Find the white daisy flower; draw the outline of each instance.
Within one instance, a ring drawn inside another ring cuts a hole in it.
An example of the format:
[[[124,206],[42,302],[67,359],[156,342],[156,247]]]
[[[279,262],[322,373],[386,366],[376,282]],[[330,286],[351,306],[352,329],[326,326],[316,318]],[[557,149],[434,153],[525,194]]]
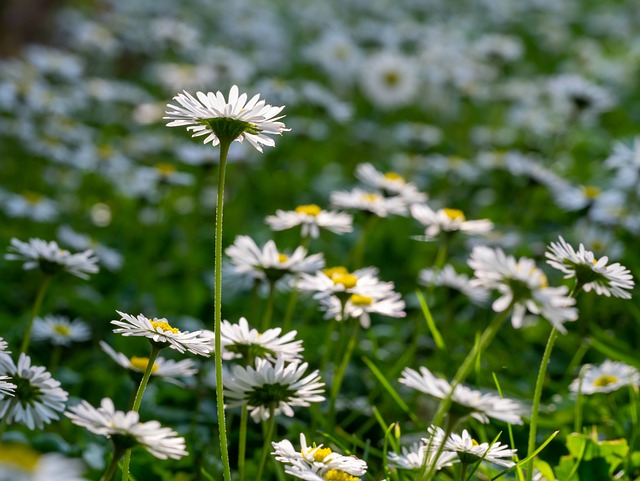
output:
[[[577,309],[573,307],[576,299],[567,296],[568,290],[567,286],[555,287],[548,287],[546,275],[538,268],[533,260],[523,257],[516,261],[514,257],[508,256],[499,248],[491,248],[484,246],[477,246],[472,250],[468,263],[474,270],[475,278],[471,281],[474,286],[489,289],[496,289],[501,295],[492,305],[494,312],[503,312],[513,304],[512,324],[514,328],[522,327],[525,314],[527,310],[534,314],[542,316],[561,332],[566,333],[564,322],[577,320],[578,314]]]
[[[407,207],[405,200],[401,196],[386,197],[378,193],[372,193],[356,187],[349,191],[335,191],[330,194],[330,201],[333,207],[343,209],[356,209],[371,212],[380,217],[386,217],[391,214],[400,215],[406,215]]]
[[[52,378],[50,373],[43,367],[37,366],[32,366],[30,357],[21,352],[17,365],[9,355],[0,355],[0,375],[10,375],[16,386],[14,398],[0,400],[0,418],[5,418],[8,424],[23,423],[31,430],[36,428],[42,430],[44,425],[59,419],[59,413],[63,411],[69,394],[60,387],[60,382]]]
[[[565,278],[576,278],[576,284],[587,292],[594,290],[598,295],[611,296],[627,299],[631,299],[631,294],[627,291],[632,289],[635,285],[630,271],[619,263],[609,264],[607,255],[596,260],[594,253],[585,249],[581,242],[577,251],[560,236],[558,243],[551,242],[549,249],[545,254],[549,265],[565,273]]]
[[[319,445],[308,446],[304,434],[300,433],[300,440],[301,450],[296,450],[288,439],[278,442],[272,442],[275,459],[285,464],[285,473],[309,481],[356,481],[367,472],[367,463],[354,456],[347,456],[334,452],[330,448]]]
[[[2,210],[10,217],[30,219],[37,222],[51,222],[57,220],[59,213],[59,208],[57,203],[39,193],[29,191],[21,194],[16,194],[7,192],[3,199],[2,206]]]
[[[301,225],[301,237],[319,238],[320,233],[320,228],[326,229],[337,234],[343,234],[353,231],[353,218],[350,214],[332,211],[326,211],[314,204],[296,206],[295,211],[289,211],[277,210],[275,215],[267,216],[265,220],[272,230],[277,231],[289,229]]]
[[[408,204],[421,203],[426,202],[428,196],[424,193],[420,192],[415,184],[406,181],[402,176],[395,172],[390,171],[385,173],[378,171],[371,163],[361,163],[356,166],[355,175],[361,182],[370,187],[382,190],[389,194],[399,196]]]
[[[361,69],[360,82],[363,92],[372,103],[382,109],[393,109],[408,105],[415,99],[419,89],[419,75],[416,60],[397,52],[384,51],[373,55],[366,59]]]
[[[87,340],[91,337],[91,332],[87,324],[77,319],[71,321],[68,317],[60,315],[48,315],[43,318],[36,317],[32,329],[32,336],[33,340],[45,340],[50,342],[55,345],[69,346],[72,342],[81,342]]]
[[[547,86],[552,100],[554,101],[553,108],[564,115],[572,116],[576,116],[585,120],[591,120],[602,113],[611,109],[614,105],[614,100],[611,94],[603,88],[578,75],[572,74],[560,74],[549,79]]]
[[[274,242],[270,240],[261,248],[248,236],[241,235],[236,238],[233,244],[224,251],[230,259],[236,274],[241,276],[249,274],[255,279],[274,282],[288,274],[299,274],[305,272],[313,272],[324,267],[323,255],[319,253],[307,256],[307,250],[301,246],[297,247],[291,255],[279,252]]]
[[[458,291],[465,295],[474,303],[481,304],[487,301],[489,293],[483,288],[472,285],[469,277],[465,274],[458,274],[452,265],[448,264],[438,271],[431,269],[422,269],[419,273],[419,281],[422,285],[429,286],[434,286],[447,287]]]
[[[370,314],[373,313],[396,318],[401,318],[406,316],[405,309],[406,305],[400,294],[395,292],[388,292],[378,296],[370,296],[358,294],[351,294],[344,302],[337,296],[331,296],[320,300],[320,309],[325,312],[325,319],[334,319],[338,321],[342,321],[351,318],[357,318],[363,328],[369,328],[371,324]]]
[[[59,453],[40,453],[25,445],[10,443],[0,443],[0,481],[86,481],[82,474],[84,470],[83,464],[80,460],[67,458]]]
[[[390,465],[400,469],[417,470],[432,466],[436,462],[433,468],[437,471],[459,461],[457,454],[452,452],[442,451],[439,456],[435,459],[435,453],[426,449],[430,446],[428,439],[423,438],[419,443],[414,443],[408,447],[404,446],[401,447],[401,453],[389,452],[387,456]]]
[[[453,411],[464,415],[468,415],[485,424],[489,422],[489,417],[511,424],[523,424],[521,418],[522,406],[515,401],[492,394],[474,390],[462,384],[457,384],[451,397]],[[446,380],[436,377],[425,367],[420,367],[420,373],[410,368],[405,368],[399,381],[406,386],[432,396],[438,399],[445,399],[451,391],[452,386]]]
[[[428,431],[432,435],[431,450],[438,450],[441,445],[444,445],[444,450],[455,452],[462,463],[472,464],[482,460],[508,468],[514,466],[514,462],[504,458],[513,458],[517,450],[511,449],[506,445],[496,442],[492,444],[488,443],[479,443],[470,436],[467,430],[463,430],[462,435],[452,433],[445,439],[445,432],[441,428],[431,425]],[[429,439],[423,439],[426,443]]]
[[[205,93],[197,92],[197,99],[187,92],[177,95],[173,98],[179,105],[168,104],[165,119],[172,120],[166,126],[186,126],[188,131],[192,132],[192,137],[205,136],[204,143],[211,142],[214,147],[220,143],[220,135],[232,136],[235,141],[242,142],[245,138],[257,151],[262,152],[262,145],[274,147],[275,141],[267,135],[279,135],[284,131],[288,131],[283,123],[279,121],[284,116],[277,116],[285,107],[274,107],[259,99],[260,95],[256,95],[248,101],[246,92],[240,95],[238,87],[234,85],[230,90],[228,102],[220,91],[215,94],[211,92]]]
[[[302,273],[299,280],[295,284],[299,290],[304,291],[314,292],[313,298],[318,299],[322,299],[330,296],[334,294],[340,296],[356,294],[378,297],[390,292],[394,289],[394,283],[380,281],[377,276],[379,270],[374,267],[369,267],[350,272],[343,266],[334,266],[336,267],[326,268],[313,274]]]
[[[223,360],[242,359],[252,364],[254,359],[261,358],[274,362],[276,358],[283,358],[288,361],[301,358],[302,346],[302,340],[294,340],[297,331],[291,331],[281,336],[282,328],[276,328],[268,329],[261,333],[256,329],[251,329],[246,319],[242,316],[237,324],[233,324],[226,320],[221,321],[221,336],[222,356]]]
[[[57,235],[61,243],[65,244],[76,250],[92,249],[99,260],[106,268],[112,271],[118,271],[122,266],[124,261],[121,253],[114,249],[106,246],[98,242],[89,236],[75,231],[68,226],[64,225],[57,229]]]
[[[251,415],[255,422],[269,419],[272,410],[274,415],[283,414],[289,417],[295,415],[292,406],[308,406],[313,402],[320,402],[325,399],[322,395],[325,384],[321,382],[318,369],[304,378],[309,363],[296,361],[288,363],[282,358],[277,359],[275,364],[260,358],[255,360],[255,368],[251,366],[245,367],[237,365],[233,367],[231,377],[225,381],[224,392],[228,407],[247,405]]]
[[[621,362],[617,362],[606,359],[603,363],[597,366],[590,365],[586,365],[584,373],[582,377],[582,384],[579,377],[571,383],[570,388],[571,392],[578,392],[579,390],[584,394],[606,393],[614,391],[626,386],[631,385],[636,386],[640,384],[640,374],[637,369]]]
[[[163,378],[171,382],[176,378],[181,377],[190,377],[195,375],[198,371],[195,366],[195,362],[191,359],[185,359],[178,361],[168,359],[158,356],[155,361],[151,371],[151,376]],[[139,357],[137,356],[129,357],[122,353],[117,352],[103,340],[98,343],[104,352],[123,368],[142,374],[145,372],[149,361],[149,357]]]
[[[82,401],[68,410],[65,414],[75,424],[85,428],[91,432],[111,439],[116,443],[121,443],[125,448],[130,448],[132,444],[141,446],[156,458],[161,459],[179,459],[189,454],[187,453],[184,438],[177,436],[176,432],[169,428],[163,426],[157,421],[140,422],[138,413],[134,411],[125,412],[116,410],[111,399],[103,398],[99,408],[95,408],[86,401]]]
[[[461,210],[448,208],[444,208],[434,211],[425,204],[415,204],[410,207],[411,216],[426,227],[425,234],[426,238],[432,238],[436,236],[441,232],[448,233],[458,231],[471,235],[483,235],[490,232],[493,228],[493,223],[487,219],[467,221],[465,215]]]
[[[636,136],[630,145],[620,142],[616,142],[613,147],[613,151],[609,157],[605,160],[605,165],[609,168],[616,170],[616,184],[621,188],[637,187],[640,179],[640,136]]]
[[[157,318],[149,319],[141,314],[136,317],[120,311],[115,311],[121,316],[121,320],[113,320],[110,322],[120,328],[114,329],[113,333],[119,333],[125,336],[142,336],[147,338],[163,347],[169,347],[176,350],[181,353],[189,352],[195,354],[207,357],[213,349],[210,336],[200,330],[192,332],[182,331],[171,326],[166,318]]]
[[[0,400],[7,396],[13,396],[15,390],[17,386],[9,381],[12,379],[8,376],[0,376]]]
[[[98,273],[99,269],[97,265],[98,259],[94,257],[91,249],[78,253],[72,254],[68,251],[60,248],[55,241],[47,242],[41,239],[33,238],[27,242],[23,242],[15,238],[12,238],[9,253],[5,255],[5,259],[10,260],[19,260],[24,261],[23,267],[27,270],[36,268],[40,268],[45,274],[53,275],[63,271],[67,272],[83,279],[89,279],[88,274]]]

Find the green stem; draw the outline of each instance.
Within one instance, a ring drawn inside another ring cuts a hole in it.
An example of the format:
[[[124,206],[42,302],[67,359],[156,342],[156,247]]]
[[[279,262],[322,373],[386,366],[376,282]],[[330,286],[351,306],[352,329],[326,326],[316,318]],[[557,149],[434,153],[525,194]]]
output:
[[[358,334],[360,325],[359,320],[353,319],[354,326],[340,364],[334,375],[332,382],[330,397],[329,414],[328,419],[329,433],[335,422],[335,404],[344,376],[347,367],[358,339]]]
[[[238,465],[239,481],[244,481],[244,472],[246,453],[246,441],[247,433],[248,413],[248,409],[246,404],[242,406],[240,426],[239,440],[238,461]]]
[[[8,407],[3,418],[0,421],[0,440],[6,429],[8,423],[7,421],[10,416],[11,413],[18,402],[19,400],[16,396],[12,397]]]
[[[275,432],[276,420],[274,413],[274,409],[272,407],[270,410],[270,415],[265,436],[262,452],[261,458],[259,464],[257,474],[255,479],[259,481],[263,480],[262,475],[268,454],[271,452],[271,441]]]
[[[353,263],[353,268],[357,269],[361,267],[363,256],[367,238],[370,232],[378,217],[372,213],[367,213],[368,217],[366,221],[365,225],[357,242],[354,247],[352,255]]]
[[[109,464],[103,475],[101,476],[100,481],[111,481],[113,478],[118,466],[118,462],[124,453],[124,450],[120,449],[121,448],[114,447],[114,453],[112,459]]]
[[[32,313],[29,320],[19,353],[26,353],[29,345],[31,331],[34,320],[39,313],[44,296],[50,284],[53,277],[50,275],[45,275],[42,283],[39,289],[33,306]]]
[[[62,354],[62,346],[58,344],[55,344],[52,349],[48,369],[50,373],[54,374],[56,369],[59,364]]]
[[[289,332],[290,326],[297,302],[299,292],[298,289],[294,286],[291,291],[285,313],[284,319],[282,323],[282,329],[283,333]]]
[[[463,462],[462,464],[461,462],[461,466],[459,478],[460,481],[466,481],[466,477],[468,466],[468,464]]]
[[[546,371],[554,344],[559,332],[553,327],[547,342],[539,370],[535,386],[528,441],[528,447],[527,456],[530,456],[535,451],[536,443],[536,437],[538,413],[539,409],[542,391],[546,375]],[[527,463],[527,481],[531,481],[533,474],[533,459]]]
[[[223,469],[224,481],[231,481],[227,437],[225,421],[222,369],[221,342],[222,274],[222,244],[223,222],[224,191],[227,157],[229,149],[233,139],[220,139],[220,161],[218,177],[215,236],[215,273],[214,316],[215,371],[216,381],[216,397],[220,450]]]
[[[271,323],[273,312],[275,292],[275,281],[269,280],[268,284],[269,288],[268,294],[267,303],[262,321],[261,330],[263,332],[268,329]]]
[[[127,449],[125,452],[123,463],[122,472],[122,481],[128,481],[129,475],[129,470],[131,458],[131,449]]]

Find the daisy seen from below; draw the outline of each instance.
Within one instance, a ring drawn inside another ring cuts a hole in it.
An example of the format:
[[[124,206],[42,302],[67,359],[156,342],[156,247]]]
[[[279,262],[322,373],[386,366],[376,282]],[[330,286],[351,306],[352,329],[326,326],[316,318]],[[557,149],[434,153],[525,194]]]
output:
[[[245,367],[237,365],[233,367],[230,378],[225,380],[224,391],[225,396],[228,402],[226,407],[247,406],[254,421],[266,420],[281,413],[292,418],[294,414],[292,407],[299,406],[308,406],[313,402],[320,402],[325,399],[323,395],[325,383],[321,382],[318,369],[310,374],[305,375],[309,363],[297,361],[288,362],[280,358],[273,364],[267,360],[258,358],[255,362],[255,368],[251,366]]]
[[[324,259],[321,253],[314,254],[307,256],[307,249],[301,246],[297,247],[290,255],[278,251],[275,242],[271,240],[266,243],[263,248],[258,247],[256,243],[249,236],[241,235],[236,238],[233,245],[229,246],[225,251],[231,261],[235,275],[249,275],[254,279],[271,282],[276,282],[289,273],[295,275],[305,272],[313,272],[324,267]]]
[[[10,382],[9,382],[11,378],[8,376],[0,376],[0,400],[5,396],[13,396],[13,392],[16,390],[16,385]],[[11,353],[5,350],[8,346],[7,342],[2,338],[0,336],[0,357],[7,356]]]
[[[386,172],[379,172],[371,163],[361,163],[356,166],[355,174],[359,181],[372,188],[379,189],[392,196],[400,196],[407,204],[422,203],[426,202],[428,196],[424,193],[420,192],[416,185],[407,181],[404,177],[397,173],[392,171]]]
[[[325,313],[324,318],[340,321],[352,318],[359,320],[360,324],[363,328],[369,328],[371,324],[370,314],[374,313],[389,317],[400,318],[407,316],[405,310],[406,305],[400,293],[390,291],[376,296],[372,295],[352,294],[344,301],[339,296],[331,296],[320,300],[320,309]]]
[[[514,466],[515,462],[505,459],[514,457],[517,450],[511,449],[506,445],[501,444],[500,442],[488,443],[479,443],[471,437],[467,430],[463,430],[461,435],[452,432],[447,438],[445,431],[441,428],[431,425],[428,431],[431,436],[430,449],[435,452],[442,444],[445,451],[456,453],[460,461],[465,464],[474,464],[482,460],[508,468]],[[423,443],[429,442],[429,439],[423,439]]]
[[[356,481],[366,473],[367,465],[365,461],[359,459],[355,456],[347,456],[334,452],[331,448],[318,445],[308,446],[305,435],[300,433],[300,450],[296,450],[289,440],[271,443],[274,449],[272,453],[277,461],[285,464],[285,473],[309,481]]]
[[[138,413],[133,411],[124,412],[116,410],[112,400],[108,398],[103,398],[99,408],[94,407],[86,401],[82,401],[78,404],[69,408],[65,415],[75,424],[82,427],[95,434],[106,437],[112,440],[116,453],[111,464],[117,466],[117,460],[127,450],[139,445],[155,457],[159,459],[179,459],[187,455],[185,440],[172,429],[163,426],[157,421],[140,422]],[[105,476],[105,480],[111,478]]]
[[[390,464],[396,468],[410,470],[419,470],[432,468],[437,471],[445,467],[451,466],[454,463],[458,462],[458,457],[456,453],[442,451],[437,459],[434,452],[428,449],[430,441],[424,437],[419,443],[414,443],[409,446],[401,446],[401,453],[389,452],[387,458]]]
[[[13,397],[0,400],[0,419],[5,420],[8,424],[23,423],[31,430],[37,429],[42,430],[44,425],[59,419],[59,415],[65,408],[65,404],[69,394],[60,387],[60,382],[52,378],[51,374],[42,366],[32,366],[30,357],[22,353],[16,365],[9,355],[0,355],[0,374],[10,376],[16,387]]]
[[[150,319],[141,314],[135,316],[119,311],[115,311],[121,316],[121,320],[112,320],[111,323],[119,327],[112,332],[121,334],[124,336],[140,336],[148,338],[154,345],[161,348],[168,347],[176,350],[181,353],[189,352],[197,355],[208,357],[213,348],[211,344],[211,337],[202,331],[187,332],[171,326],[166,318],[156,318]]]
[[[190,377],[195,375],[198,371],[192,359],[185,359],[178,361],[168,359],[158,356],[155,360],[151,372],[151,376],[165,379],[168,381],[180,384],[174,379],[180,377]],[[148,366],[149,358],[136,356],[129,357],[122,353],[115,351],[110,345],[103,341],[100,341],[99,345],[104,352],[119,365],[128,370],[141,374],[143,374]]]
[[[10,260],[17,260],[24,261],[23,269],[27,270],[38,268],[46,275],[54,275],[60,272],[65,271],[83,279],[88,279],[90,274],[98,273],[99,269],[97,265],[98,259],[93,254],[91,249],[75,254],[71,254],[70,252],[59,247],[55,241],[47,242],[41,239],[33,238],[27,242],[23,242],[15,238],[11,238],[11,247],[8,248],[9,252],[5,255],[5,259]]]
[[[511,424],[523,424],[521,417],[522,407],[518,402],[489,393],[484,393],[470,388],[461,384],[455,386],[451,396],[452,406],[449,412],[458,419],[468,415],[481,422],[487,424],[491,418]],[[420,367],[420,373],[410,368],[405,368],[399,381],[403,385],[441,400],[448,398],[453,386],[447,381],[433,375],[430,370],[425,367]]]
[[[568,290],[567,286],[555,287],[549,287],[546,276],[536,265],[533,260],[523,257],[517,260],[512,256],[507,256],[500,248],[491,248],[484,246],[477,246],[472,250],[468,263],[474,270],[475,277],[471,282],[473,286],[497,290],[501,296],[493,303],[492,307],[495,312],[504,312],[512,306],[513,310],[511,321],[514,328],[520,328],[523,324],[524,316],[527,311],[545,318],[560,332],[565,333],[564,323],[568,321],[575,321],[578,316],[574,298],[568,296]]]
[[[272,230],[277,231],[289,229],[297,226],[301,226],[301,236],[304,238],[318,238],[320,234],[320,228],[325,229],[337,234],[344,234],[353,231],[353,217],[349,214],[340,212],[324,210],[315,204],[299,205],[292,211],[277,210],[275,215],[267,216],[265,220]]]
[[[67,458],[61,454],[53,452],[49,453],[41,453],[26,445],[13,443],[0,443],[0,480],[5,481],[86,481],[82,475],[84,470],[83,464],[80,460]]]
[[[250,327],[247,320],[243,316],[236,325],[224,319],[221,326],[222,359],[227,360],[242,359],[245,364],[252,365],[257,358],[262,358],[274,362],[278,357],[290,361],[301,358],[301,353],[304,349],[302,345],[302,340],[294,340],[298,331],[291,331],[283,335],[281,328],[268,329],[262,332]]]
[[[59,315],[48,315],[41,318],[35,318],[32,330],[32,336],[33,340],[38,340],[49,341],[52,345],[68,346],[74,342],[81,342],[87,340],[91,337],[91,332],[87,324],[78,319],[71,321],[68,317]]]
[[[469,277],[465,274],[457,273],[452,265],[446,264],[441,270],[427,269],[422,269],[419,274],[419,283],[426,286],[447,287],[458,291],[469,298],[473,302],[477,304],[481,304],[487,301],[489,295],[488,291],[483,288],[472,285]]]
[[[609,393],[628,385],[637,386],[640,384],[640,375],[637,369],[624,363],[609,360],[605,360],[602,364],[596,366],[592,365],[585,365],[583,375],[575,379],[570,386],[570,390],[575,393],[579,391],[583,394]]]
[[[240,94],[238,87],[234,85],[230,90],[227,101],[221,92],[196,92],[197,99],[186,91],[173,97],[178,105],[168,104],[165,119],[170,121],[166,126],[173,127],[184,126],[195,137],[205,136],[203,143],[210,143],[214,146],[220,144],[221,138],[241,142],[246,139],[255,149],[262,153],[262,145],[273,147],[276,143],[269,135],[279,135],[284,131],[289,131],[285,127],[284,123],[279,121],[285,116],[278,116],[284,107],[275,107],[268,104],[257,94],[247,101],[248,97],[246,93]]]
[[[386,217],[391,214],[398,215],[406,215],[407,207],[405,200],[399,196],[390,197],[386,197],[379,193],[371,192],[356,187],[349,191],[335,191],[330,194],[330,200],[331,204],[334,208],[347,209],[357,209],[363,211],[372,213],[379,217]]]
[[[468,221],[461,210],[448,208],[444,208],[434,211],[425,204],[415,204],[410,207],[411,216],[425,227],[425,236],[428,238],[436,237],[440,232],[449,233],[459,231],[469,235],[483,235],[489,233],[493,228],[493,223],[486,219]]]
[[[587,292],[594,290],[596,294],[608,297],[612,296],[624,299],[630,299],[631,295],[628,291],[632,289],[635,285],[630,271],[619,263],[608,264],[609,259],[606,255],[596,259],[594,253],[586,249],[581,242],[577,251],[560,236],[558,242],[551,242],[546,253],[547,263],[565,274],[564,278],[576,278],[575,293],[582,289]]]

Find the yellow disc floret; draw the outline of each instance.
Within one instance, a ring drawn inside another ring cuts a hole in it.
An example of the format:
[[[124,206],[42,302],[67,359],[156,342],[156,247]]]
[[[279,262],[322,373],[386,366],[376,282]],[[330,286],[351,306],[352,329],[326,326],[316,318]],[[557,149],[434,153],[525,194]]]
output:
[[[69,335],[71,330],[69,326],[61,324],[58,324],[53,327],[53,331],[58,334],[65,337]]]
[[[278,261],[279,263],[283,263],[287,261],[289,258],[289,256],[285,254],[281,253],[279,253],[278,256]]]
[[[136,370],[143,372],[148,368],[149,358],[145,357],[140,357],[134,356],[130,358],[130,363],[132,367]],[[151,372],[153,373],[157,371],[158,367],[157,363],[154,363]]]
[[[359,479],[343,471],[337,470],[329,470],[324,477],[328,481],[359,481]]]
[[[600,194],[601,193],[601,189],[599,187],[595,186],[583,186],[583,192],[585,196],[589,199],[593,199],[597,198]]]
[[[355,275],[351,274],[339,274],[331,276],[332,282],[333,280],[334,285],[339,285],[337,284],[343,285],[345,289],[349,289],[355,287],[359,278]]]
[[[618,377],[611,375],[607,375],[605,374],[596,379],[593,384],[596,387],[605,387],[618,381]]]
[[[295,208],[295,212],[297,213],[309,215],[313,217],[315,217],[323,210],[317,205],[313,204],[309,204],[307,205],[301,205]]]
[[[338,266],[334,267],[328,268],[323,269],[323,272],[327,277],[332,278],[336,275],[341,275],[348,274],[349,272],[347,268],[343,266]]]
[[[391,181],[398,181],[396,182],[404,183],[405,179],[402,176],[395,172],[388,172],[384,174],[384,178]]]
[[[353,294],[349,299],[352,304],[358,306],[370,306],[373,302],[373,298],[368,296],[356,294]]]
[[[169,177],[176,172],[176,167],[172,164],[164,162],[163,162],[155,164],[155,168],[161,176]]]
[[[27,191],[25,192],[24,192],[23,196],[28,203],[34,205],[39,203],[43,200],[43,195],[32,191]]]
[[[329,448],[318,448],[314,453],[314,461],[319,462],[323,462],[323,461],[326,457],[332,453],[332,450]]]
[[[363,201],[370,202],[375,202],[380,199],[380,195],[373,193],[364,193],[361,198],[362,198]]]
[[[166,321],[150,321],[152,326],[155,330],[159,328],[163,330],[165,332],[169,331],[175,334],[179,333],[179,329],[175,328],[174,328]]]
[[[0,444],[0,464],[7,464],[12,465],[23,471],[30,472],[34,472],[38,464],[40,458],[40,454],[26,446],[14,444]]]
[[[458,220],[463,222],[466,220],[463,211],[456,209],[447,208],[443,208],[442,210],[447,217],[452,220]]]

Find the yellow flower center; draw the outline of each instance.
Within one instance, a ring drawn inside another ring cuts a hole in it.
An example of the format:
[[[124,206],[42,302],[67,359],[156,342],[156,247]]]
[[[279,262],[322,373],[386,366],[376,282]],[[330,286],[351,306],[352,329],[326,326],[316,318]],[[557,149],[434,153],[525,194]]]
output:
[[[8,464],[27,472],[34,472],[37,465],[38,465],[40,454],[26,446],[14,444],[0,444],[0,466],[4,464]],[[4,470],[0,467],[0,471]]]
[[[309,215],[314,217],[318,215],[321,211],[322,209],[317,205],[313,204],[310,204],[306,205],[301,205],[295,208],[295,212],[297,213]]]
[[[611,375],[602,375],[594,381],[593,385],[596,387],[605,387],[618,381],[618,377]]]
[[[279,263],[283,263],[287,261],[289,258],[289,256],[285,254],[281,253],[279,253],[278,256],[278,261]]]
[[[323,462],[326,456],[327,456],[333,452],[330,448],[321,448],[314,452],[314,461],[319,462]]]
[[[601,188],[594,186],[583,186],[583,191],[585,196],[589,199],[594,199],[598,197],[601,192]]]
[[[392,87],[396,86],[399,82],[400,81],[400,77],[397,72],[389,71],[384,74],[384,81],[387,85]]]
[[[384,174],[384,177],[388,180],[395,181],[404,182],[404,178],[402,176],[395,172],[388,172]]]
[[[169,323],[165,321],[151,321],[151,324],[154,329],[158,329],[159,328],[161,329],[165,332],[169,331],[175,334],[179,333],[179,329],[171,327]]]
[[[155,167],[159,174],[163,176],[168,177],[175,173],[177,169],[174,165],[169,163],[162,162],[156,164]]]
[[[69,335],[71,330],[69,326],[60,324],[58,324],[53,327],[53,331],[65,337]]]
[[[373,298],[368,296],[356,294],[353,294],[349,299],[353,305],[360,306],[368,306],[372,304],[373,300]]]
[[[474,447],[479,445],[479,444],[476,440],[472,438],[471,441],[473,447],[474,445]]]
[[[347,289],[355,287],[358,281],[358,277],[352,274],[337,274],[330,277],[335,285],[341,284]]]
[[[361,198],[362,198],[363,201],[368,202],[375,202],[381,197],[377,194],[373,193],[364,193]]]
[[[544,273],[540,273],[540,288],[546,288],[549,286],[547,277],[546,276]]]
[[[324,477],[328,481],[359,481],[357,478],[343,471],[337,470],[329,470]]]
[[[348,274],[349,272],[346,267],[342,266],[338,266],[334,267],[328,268],[323,269],[323,272],[327,277],[332,278],[336,275],[341,275]]]
[[[462,210],[447,208],[443,208],[442,210],[449,219],[454,220],[458,220],[464,222],[465,220],[465,216]]]
[[[149,358],[145,357],[140,357],[134,356],[130,358],[131,366],[136,370],[143,372],[148,368]],[[151,372],[153,373],[157,371],[158,367],[157,363],[154,363]]]
[[[34,205],[39,203],[43,198],[44,197],[40,194],[32,191],[27,191],[23,193],[23,196],[28,203]]]

